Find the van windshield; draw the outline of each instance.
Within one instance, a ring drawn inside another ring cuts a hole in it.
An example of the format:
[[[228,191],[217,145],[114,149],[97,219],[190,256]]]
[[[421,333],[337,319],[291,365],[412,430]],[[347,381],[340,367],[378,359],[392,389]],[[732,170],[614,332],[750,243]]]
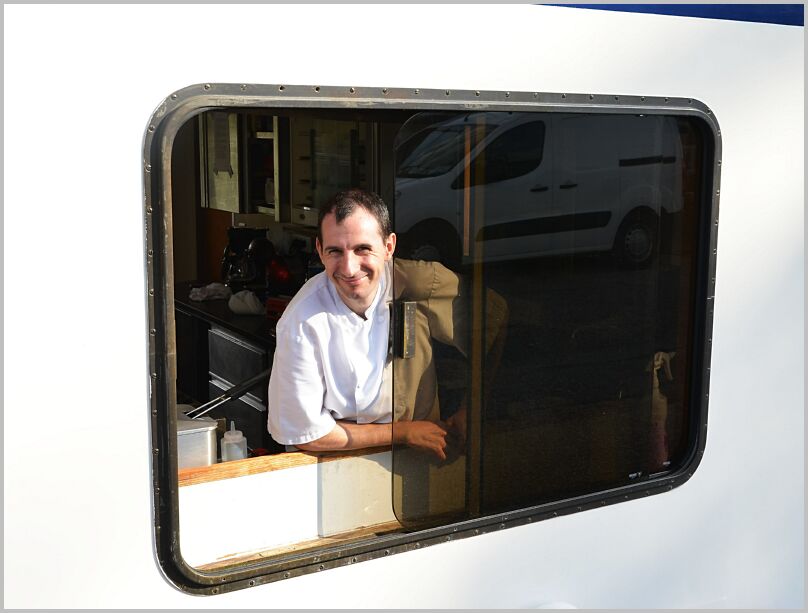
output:
[[[454,124],[427,128],[416,133],[401,145],[398,151],[400,161],[396,174],[398,178],[423,178],[439,176],[446,173],[455,167],[462,159],[464,155],[465,135],[465,125]],[[486,136],[497,126],[486,124],[484,129]]]

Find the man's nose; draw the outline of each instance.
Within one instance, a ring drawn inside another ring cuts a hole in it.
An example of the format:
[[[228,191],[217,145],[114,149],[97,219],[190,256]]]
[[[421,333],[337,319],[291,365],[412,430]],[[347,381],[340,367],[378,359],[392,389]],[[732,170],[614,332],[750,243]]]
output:
[[[345,256],[341,260],[339,272],[342,275],[346,277],[351,277],[359,271],[359,259],[353,252],[347,252]]]

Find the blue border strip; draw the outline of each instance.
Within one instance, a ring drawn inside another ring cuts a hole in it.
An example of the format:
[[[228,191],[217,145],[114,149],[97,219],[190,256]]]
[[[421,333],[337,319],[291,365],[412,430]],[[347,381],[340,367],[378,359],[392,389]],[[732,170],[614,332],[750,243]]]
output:
[[[590,9],[693,17],[778,24],[783,25],[804,26],[804,4],[799,4],[552,4],[556,6]]]

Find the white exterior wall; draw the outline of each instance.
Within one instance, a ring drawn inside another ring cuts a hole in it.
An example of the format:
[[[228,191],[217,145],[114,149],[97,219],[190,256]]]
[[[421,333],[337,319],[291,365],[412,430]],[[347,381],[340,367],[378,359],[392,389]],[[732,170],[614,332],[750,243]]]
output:
[[[804,168],[803,28],[526,5],[362,6],[4,6],[4,336],[4,607],[150,608],[533,607],[561,601],[580,607],[802,607],[804,603],[804,296]],[[202,82],[261,83],[622,94],[698,98],[713,110],[722,129],[723,153],[717,284],[707,450],[692,480],[669,493],[214,597],[190,597],[163,580],[153,555],[141,150],[144,130],[152,110],[173,91]],[[50,424],[43,438],[32,440],[24,435],[33,419]]]

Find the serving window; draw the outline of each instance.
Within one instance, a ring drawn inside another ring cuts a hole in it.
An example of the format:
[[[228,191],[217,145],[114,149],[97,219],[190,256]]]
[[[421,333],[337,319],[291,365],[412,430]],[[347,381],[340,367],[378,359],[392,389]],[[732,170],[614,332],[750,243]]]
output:
[[[156,541],[163,569],[182,590],[211,594],[381,556],[440,541],[445,533],[460,537],[664,491],[688,480],[704,449],[713,267],[717,142],[712,117],[698,102],[641,100],[587,107],[588,97],[566,96],[546,107],[530,93],[481,100],[471,92],[437,96],[402,91],[220,85],[183,89],[154,117],[146,138],[147,255],[150,274],[150,333]],[[317,209],[335,190],[358,186],[379,193],[390,208],[398,243],[391,337],[394,430],[411,418],[435,420],[449,432],[445,460],[402,445],[341,454],[292,452],[274,442],[266,427],[266,382],[274,354],[274,325],[290,298],[321,269],[314,248]],[[229,429],[247,436],[243,459],[221,454],[221,440]],[[191,427],[186,415],[208,409]]]

